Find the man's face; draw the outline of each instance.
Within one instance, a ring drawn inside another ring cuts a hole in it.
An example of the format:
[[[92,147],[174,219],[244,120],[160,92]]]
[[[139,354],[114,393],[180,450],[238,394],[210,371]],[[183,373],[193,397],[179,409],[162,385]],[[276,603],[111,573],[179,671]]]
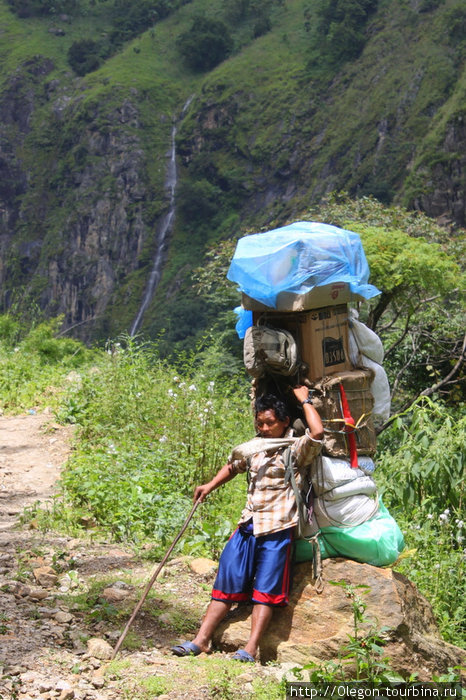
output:
[[[289,417],[284,422],[278,419],[273,408],[257,413],[256,420],[256,427],[261,437],[266,438],[279,438],[283,437],[289,424]]]

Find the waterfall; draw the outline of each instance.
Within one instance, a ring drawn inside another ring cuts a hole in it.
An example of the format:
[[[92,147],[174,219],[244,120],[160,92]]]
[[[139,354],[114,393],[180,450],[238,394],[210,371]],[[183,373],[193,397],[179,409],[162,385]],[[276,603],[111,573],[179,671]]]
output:
[[[151,301],[161,277],[163,260],[166,242],[172,227],[175,216],[175,194],[177,182],[176,153],[176,144],[177,122],[175,119],[171,133],[171,143],[168,163],[165,181],[165,189],[169,195],[169,208],[167,213],[161,223],[157,240],[156,251],[151,272],[146,287],[144,295],[137,314],[132,324],[130,331],[131,336],[135,335],[141,323],[145,312]],[[183,118],[194,96],[194,95],[188,99],[183,108],[180,116],[180,120]]]

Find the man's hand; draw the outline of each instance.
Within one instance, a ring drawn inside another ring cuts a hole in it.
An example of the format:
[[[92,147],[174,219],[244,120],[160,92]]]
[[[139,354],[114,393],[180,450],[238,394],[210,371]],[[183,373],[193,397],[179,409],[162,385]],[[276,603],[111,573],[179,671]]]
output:
[[[306,386],[298,386],[293,388],[293,391],[296,398],[302,405],[306,422],[310,431],[311,437],[315,440],[322,440],[324,436],[324,431],[321,419],[314,406],[309,402],[304,404],[303,402],[309,398],[309,388]]]
[[[194,492],[193,502],[194,500],[194,502],[198,501],[203,502],[209,493],[210,493],[211,489],[208,484],[202,484],[204,485],[197,486]]]
[[[306,400],[309,396],[309,390],[307,386],[301,385],[293,388],[293,392],[297,400],[301,403]]]

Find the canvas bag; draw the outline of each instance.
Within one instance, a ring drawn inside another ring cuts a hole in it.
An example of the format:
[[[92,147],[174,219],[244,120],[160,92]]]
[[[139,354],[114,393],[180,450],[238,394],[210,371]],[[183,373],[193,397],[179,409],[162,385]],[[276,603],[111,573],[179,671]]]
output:
[[[286,376],[293,376],[298,370],[300,365],[297,344],[292,334],[287,330],[263,326],[251,326],[245,333],[243,349],[244,364],[249,374],[257,378],[267,373],[274,373]]]

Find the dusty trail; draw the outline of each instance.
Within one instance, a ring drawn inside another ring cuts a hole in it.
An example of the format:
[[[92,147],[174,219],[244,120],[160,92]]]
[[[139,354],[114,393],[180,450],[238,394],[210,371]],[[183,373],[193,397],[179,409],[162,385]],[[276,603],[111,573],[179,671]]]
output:
[[[61,468],[71,451],[70,443],[72,432],[71,427],[67,428],[54,423],[49,415],[42,414],[32,415],[28,414],[14,417],[0,417],[0,547],[10,544],[14,541],[24,539],[24,533],[15,529],[18,515],[27,507],[33,505],[36,501],[49,502],[55,491]]]
[[[78,539],[39,530],[29,523],[21,524],[20,516],[25,509],[39,502],[43,506],[52,499],[63,466],[72,450],[72,427],[59,426],[48,414],[27,415],[11,417],[0,416],[0,700],[137,700],[157,697],[161,700],[201,700],[212,697],[212,682],[205,677],[210,672],[200,656],[193,666],[188,659],[178,659],[170,654],[169,646],[187,635],[179,632],[180,601],[183,601],[183,610],[196,624],[209,597],[208,589],[214,574],[194,572],[187,557],[170,560],[157,581],[155,595],[136,620],[133,628],[138,637],[134,652],[125,648],[118,656],[124,663],[114,673],[104,652],[89,647],[89,638],[99,638],[112,650],[154,567],[154,563],[137,560],[131,551],[87,537]],[[81,604],[73,604],[73,596],[89,592],[89,600],[95,600],[96,585],[100,603],[124,608],[124,616],[114,619],[92,618]],[[243,690],[237,697],[251,697],[251,681],[260,676],[271,675],[262,667],[258,666],[240,678]],[[156,692],[146,692],[149,683],[155,684]],[[223,654],[214,654],[219,661],[226,658]]]

